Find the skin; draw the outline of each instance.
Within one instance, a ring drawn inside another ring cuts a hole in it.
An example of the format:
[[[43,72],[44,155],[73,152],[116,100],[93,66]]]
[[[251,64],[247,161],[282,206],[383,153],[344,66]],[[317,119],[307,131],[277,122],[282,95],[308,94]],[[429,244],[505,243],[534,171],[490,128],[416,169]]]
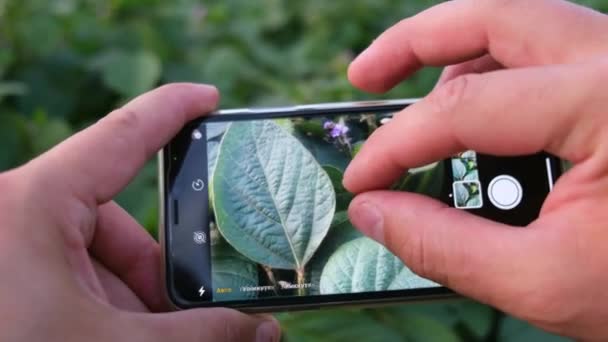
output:
[[[143,165],[189,121],[214,109],[218,100],[218,91],[211,86],[190,84],[175,84],[165,86],[139,97],[26,165],[0,175],[0,272],[4,275],[0,284],[0,341],[279,341],[280,327],[272,317],[246,315],[229,309],[205,309],[159,314],[150,313],[168,310],[161,284],[160,269],[160,248],[141,226],[111,199],[129,183]]]
[[[358,194],[349,209],[351,219],[364,233],[384,244],[418,274],[443,284],[462,294],[491,305],[549,331],[583,340],[605,340],[608,335],[607,249],[608,233],[608,94],[608,16],[566,2],[550,0],[453,0],[439,5],[397,24],[386,31],[350,65],[349,78],[357,87],[372,92],[385,92],[425,65],[448,66],[434,91],[421,101],[398,114],[396,118],[373,134],[345,173],[345,188]],[[539,217],[526,228],[517,228],[490,221],[444,205],[432,199],[415,194],[384,191],[404,170],[440,160],[467,149],[494,155],[519,155],[547,151],[572,162],[574,167],[561,177],[545,202]]]

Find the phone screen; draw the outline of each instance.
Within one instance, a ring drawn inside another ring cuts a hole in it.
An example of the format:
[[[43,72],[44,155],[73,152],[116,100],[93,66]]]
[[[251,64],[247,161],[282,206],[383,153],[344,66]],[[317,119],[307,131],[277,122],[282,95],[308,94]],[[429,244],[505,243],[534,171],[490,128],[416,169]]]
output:
[[[168,174],[167,227],[170,281],[182,302],[241,307],[276,304],[347,301],[353,299],[367,299],[439,294],[449,292],[432,281],[419,277],[383,246],[361,234],[349,222],[347,209],[353,197],[342,185],[344,170],[371,134],[381,126],[389,124],[396,110],[369,112],[316,113],[304,115],[236,117],[218,115],[188,126],[170,146],[171,166]],[[523,226],[535,219],[559,172],[559,160],[544,154],[522,157],[500,158],[464,151],[451,158],[404,172],[390,189],[426,194],[459,209],[506,223]]]

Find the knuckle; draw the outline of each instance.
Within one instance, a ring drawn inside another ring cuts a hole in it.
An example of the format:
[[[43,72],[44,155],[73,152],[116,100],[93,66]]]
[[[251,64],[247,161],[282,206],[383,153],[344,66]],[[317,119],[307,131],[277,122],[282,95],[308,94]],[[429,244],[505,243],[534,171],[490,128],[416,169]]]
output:
[[[132,131],[138,128],[140,123],[138,113],[132,110],[124,108],[121,108],[116,110],[111,113],[105,118],[103,120],[107,124],[120,131],[125,131],[127,132]]]
[[[435,91],[430,94],[427,99],[431,106],[433,112],[443,115],[450,113],[457,112],[457,109],[463,107],[470,98],[472,93],[471,89],[474,82],[475,84],[477,75],[467,74],[455,78],[447,82],[441,86]]]
[[[125,108],[121,108],[114,111],[100,121],[100,124],[106,125],[111,134],[110,140],[105,142],[110,149],[117,152],[112,154],[116,156],[123,155],[125,153],[117,153],[122,151],[130,151],[139,152],[146,150],[145,141],[137,141],[136,138],[140,135],[136,133],[141,129],[141,119],[138,113],[133,110]],[[116,165],[121,165],[119,160]],[[136,155],[141,155],[141,153],[137,153]]]
[[[404,263],[409,267],[411,271],[420,276],[444,284],[446,280],[444,272],[439,268],[437,256],[433,252],[434,249],[429,246],[428,236],[425,236],[424,231],[426,230],[421,230],[420,233],[415,233],[401,234],[397,241],[395,249],[403,260]]]
[[[229,341],[241,341],[250,340],[252,336],[255,336],[255,332],[248,331],[247,326],[245,323],[250,318],[244,314],[233,310],[221,308],[223,309],[216,309],[215,316],[219,318],[216,322],[215,334],[218,339]],[[207,334],[204,330],[201,334]],[[253,324],[251,328],[253,329]]]

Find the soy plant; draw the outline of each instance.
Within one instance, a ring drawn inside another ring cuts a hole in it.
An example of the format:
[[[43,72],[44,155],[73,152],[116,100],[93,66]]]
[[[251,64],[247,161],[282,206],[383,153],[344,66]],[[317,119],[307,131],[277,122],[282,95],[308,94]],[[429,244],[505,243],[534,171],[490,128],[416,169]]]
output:
[[[218,150],[211,182],[211,193],[217,228],[227,246],[218,254],[214,253],[214,266],[219,268],[217,281],[254,285],[250,272],[244,277],[238,277],[240,269],[252,270],[243,261],[259,265],[266,278],[263,282],[274,286],[276,295],[293,280],[285,270],[293,272],[298,295],[362,292],[434,286],[435,284],[416,276],[396,257],[379,244],[361,235],[350,223],[346,210],[352,197],[341,185],[343,170],[352,155],[348,126],[343,118],[335,123],[328,121],[269,121],[233,122],[222,134],[221,142],[214,141],[207,143]],[[414,184],[429,184],[427,178],[408,180]],[[366,138],[372,132],[365,129],[360,138]],[[226,278],[230,274],[235,275],[238,279]],[[232,249],[231,254],[226,252],[226,247]],[[234,260],[234,268],[230,263],[226,260]]]
[[[315,254],[329,230],[335,211],[336,202],[335,193],[330,178],[313,156],[297,139],[272,121],[233,122],[223,137],[212,179],[211,188],[217,225],[222,235],[229,244],[252,261],[270,268],[296,271],[296,284],[305,285],[305,267]],[[304,287],[299,287],[298,294],[304,294]]]

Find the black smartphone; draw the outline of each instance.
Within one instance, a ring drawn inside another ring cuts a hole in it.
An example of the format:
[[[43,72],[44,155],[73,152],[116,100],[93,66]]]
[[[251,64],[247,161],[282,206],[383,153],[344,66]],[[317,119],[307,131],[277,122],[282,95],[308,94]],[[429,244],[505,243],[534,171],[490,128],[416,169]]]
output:
[[[168,297],[179,308],[223,306],[255,312],[313,308],[336,305],[356,305],[439,298],[453,295],[451,291],[413,273],[401,261],[382,246],[358,232],[349,222],[346,211],[353,196],[342,187],[342,176],[346,167],[372,133],[415,100],[324,104],[283,108],[224,110],[190,123],[160,153],[161,242],[163,247],[163,268]],[[431,165],[405,171],[403,175],[391,188],[396,191],[418,192],[433,197],[459,209],[512,225],[525,226],[537,217],[543,202],[561,171],[561,160],[544,153],[517,157],[496,157],[465,151]]]

